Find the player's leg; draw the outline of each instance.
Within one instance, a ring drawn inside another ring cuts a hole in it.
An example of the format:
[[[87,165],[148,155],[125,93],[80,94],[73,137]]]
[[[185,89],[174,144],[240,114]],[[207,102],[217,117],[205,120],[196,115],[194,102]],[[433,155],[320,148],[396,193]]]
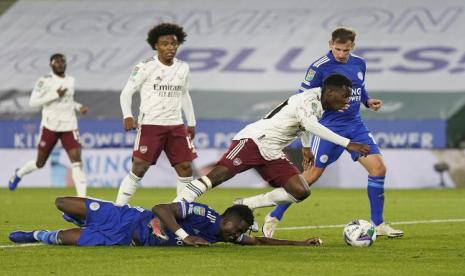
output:
[[[262,227],[262,231],[265,237],[272,238],[277,227],[287,209],[293,204],[287,203],[285,204],[280,204],[277,206],[269,213],[265,216],[264,223]],[[309,186],[316,182],[323,173],[326,168],[320,168],[313,166],[310,169],[303,172],[302,175]]]
[[[82,228],[71,228],[73,229],[61,230],[52,231],[44,230],[34,231],[34,238],[43,243],[51,245],[77,245],[77,241],[79,240],[81,234]]]
[[[228,150],[217,163],[215,167],[206,175],[189,183],[176,197],[173,201],[176,202],[183,200],[190,203],[210,189],[217,186],[231,178],[238,173],[248,170],[251,166],[249,162],[255,162],[252,160],[256,155],[261,156],[255,143],[250,139],[244,139],[240,140],[233,140]]]
[[[342,153],[344,149],[341,147],[335,144],[325,140],[321,140],[321,138],[315,135],[312,140],[312,146],[311,150],[315,157],[315,162],[313,166],[308,170],[304,171],[302,175],[303,175],[308,185],[310,186],[318,180],[323,173],[326,167],[327,166],[338,159],[338,158]],[[280,204],[273,210],[265,216],[265,220],[262,228],[263,232],[266,237],[272,237],[275,230],[282,219],[285,212],[290,206],[292,204]]]
[[[184,201],[191,202],[202,195],[207,191],[217,186],[231,178],[235,175],[235,173],[231,173],[230,169],[218,163],[208,174],[199,178],[194,180],[187,184],[185,188],[181,190],[173,201],[173,202],[177,202]]]
[[[367,192],[370,204],[371,216],[371,220],[377,227],[377,232],[380,235],[386,235],[392,237],[403,236],[403,231],[394,229],[384,223],[383,213],[384,209],[384,187],[386,172],[387,171],[379,149],[371,134],[368,130],[365,125],[361,124],[355,127],[357,131],[352,139],[352,141],[358,142],[370,145],[370,153],[365,157],[359,157],[358,154],[351,152],[352,159],[357,161],[368,171],[368,179]]]
[[[147,125],[143,125],[139,128],[133,148],[133,161],[131,170],[121,182],[115,203],[121,206],[127,204],[132,197],[139,186],[140,186],[140,182],[151,165],[155,164],[166,142],[168,130],[164,126]]]
[[[63,212],[65,220],[69,221],[77,225],[81,226],[85,224],[87,213],[86,202],[86,198],[78,197],[56,197],[55,204],[57,209]]]
[[[40,134],[40,141],[38,147],[38,152],[36,160],[31,160],[24,164],[21,168],[17,169],[13,177],[9,180],[9,184],[8,186],[11,191],[16,190],[17,186],[21,180],[24,176],[33,172],[43,167],[45,164],[49,156],[51,151],[55,145],[58,139],[58,137],[56,133],[45,128],[42,128]]]
[[[9,238],[12,242],[19,243],[28,243],[41,242],[50,245],[77,245],[77,241],[79,240],[81,232],[81,228],[73,228],[73,229],[50,231],[46,230],[24,231],[14,231],[9,234]]]
[[[169,139],[167,139],[166,144],[164,150],[171,164],[174,168],[177,174],[176,191],[177,196],[193,179],[193,175],[192,162],[197,156],[193,145],[190,139],[186,129],[184,125],[180,125],[178,126],[173,126],[169,135]]]
[[[242,203],[252,209],[271,206],[275,206],[279,204],[293,203],[301,201],[310,195],[309,187],[297,168],[290,161],[285,158],[280,158],[280,159],[268,161],[265,159],[262,165],[254,167],[261,177],[274,187],[281,187],[266,193],[236,201],[235,203]]]
[[[303,178],[300,174],[294,174],[281,188],[276,188],[269,192],[262,194],[246,198],[238,199],[233,203],[238,204],[242,204],[246,205],[253,210],[253,209],[265,207],[275,206],[279,204],[297,203],[307,198],[310,194],[310,190],[308,186]]]
[[[70,160],[72,168],[71,170],[72,174],[72,178],[75,186],[77,197],[85,197],[87,188],[87,181],[83,169],[81,158],[81,145],[79,141],[79,133],[77,129],[73,131],[65,132],[60,137],[62,144],[66,151]]]
[[[372,222],[376,225],[377,233],[379,236],[383,235],[391,237],[398,237],[403,236],[404,232],[402,230],[394,229],[391,226],[384,223],[383,213],[384,209],[384,186],[386,170],[381,154],[373,154],[365,157],[360,157],[359,161],[368,173],[368,179],[367,192],[370,204],[371,216]]]
[[[367,171],[368,173],[368,183],[367,190],[370,203],[371,211],[371,218],[372,222],[376,225],[383,223],[384,195],[384,184],[386,172],[386,168],[380,154],[374,154],[364,157],[360,157],[358,160]]]
[[[192,162],[188,161],[187,161],[175,165],[174,168],[176,172],[177,176],[176,189],[176,195],[180,195],[179,194],[191,181],[193,181],[193,177]]]
[[[122,181],[119,188],[117,197],[115,203],[121,206],[127,204],[132,197],[139,186],[142,178],[145,174],[151,164],[145,160],[141,159],[137,157],[133,156],[132,168],[126,176]]]

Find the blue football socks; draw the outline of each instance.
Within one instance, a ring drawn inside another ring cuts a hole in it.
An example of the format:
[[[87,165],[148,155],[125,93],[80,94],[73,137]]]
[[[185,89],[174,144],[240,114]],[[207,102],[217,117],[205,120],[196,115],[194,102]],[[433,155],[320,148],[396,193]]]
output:
[[[277,218],[278,220],[282,220],[282,218],[285,212],[291,205],[292,204],[289,203],[285,204],[281,204],[275,207],[275,208],[271,213],[270,215],[273,217]]]
[[[58,233],[62,230],[50,231],[45,230],[42,230],[34,232],[34,236],[37,240],[50,245],[56,244],[60,244],[58,237]]]
[[[383,223],[384,219],[383,220],[384,198],[384,186],[385,176],[368,176],[368,185],[367,190],[370,203],[371,211],[371,218],[372,222],[376,225]]]

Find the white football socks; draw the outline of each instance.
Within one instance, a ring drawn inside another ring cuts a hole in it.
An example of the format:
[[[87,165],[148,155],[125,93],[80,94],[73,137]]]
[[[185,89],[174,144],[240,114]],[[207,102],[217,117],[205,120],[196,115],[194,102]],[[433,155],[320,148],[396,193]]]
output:
[[[296,199],[283,188],[276,188],[271,191],[267,193],[255,196],[242,199],[242,203],[252,209],[252,210],[257,208],[273,206],[286,203],[295,203],[300,201]]]
[[[30,160],[21,167],[16,173],[16,174],[19,178],[23,178],[23,176],[35,171],[39,169],[36,164],[36,160]]]
[[[173,201],[174,202],[178,202],[183,201],[192,202],[203,194],[208,190],[212,188],[212,184],[210,180],[207,176],[206,176],[201,177],[201,178],[194,180],[187,184],[185,188],[181,191]]]
[[[75,186],[76,192],[78,197],[86,197],[87,182],[86,179],[85,175],[83,171],[82,164],[81,162],[75,162],[71,164],[72,166],[72,178]]]
[[[182,190],[192,181],[193,181],[193,176],[186,177],[182,177],[178,176],[177,178],[176,187],[176,195],[179,195]]]
[[[124,178],[120,185],[116,201],[116,205],[120,205],[121,206],[127,204],[135,192],[139,185],[141,178],[137,176],[130,171],[128,175]]]

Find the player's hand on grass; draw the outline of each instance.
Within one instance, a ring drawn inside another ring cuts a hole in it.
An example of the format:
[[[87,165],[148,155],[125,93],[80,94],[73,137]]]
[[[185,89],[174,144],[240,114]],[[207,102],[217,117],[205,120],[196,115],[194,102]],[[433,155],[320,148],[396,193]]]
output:
[[[192,235],[188,235],[183,241],[185,245],[189,246],[193,246],[197,247],[202,246],[209,246],[210,244],[209,242],[199,237]]]
[[[317,237],[313,237],[315,238],[310,238],[304,241],[305,244],[309,246],[321,246],[323,245],[323,241],[319,238]]]
[[[58,90],[57,88],[57,92],[59,96],[59,97],[63,97],[65,94],[67,90],[67,88],[64,88],[64,90],[61,86]]]
[[[381,100],[377,99],[368,99],[367,103],[368,107],[375,111],[378,111],[381,107],[383,103]]]
[[[350,151],[356,152],[360,154],[361,156],[365,156],[369,153],[370,149],[370,146],[365,144],[361,144],[356,142],[350,142],[347,146],[346,148]]]
[[[303,159],[302,162],[302,166],[304,170],[307,170],[311,168],[314,162],[314,156],[311,151],[310,148],[306,147],[303,147],[302,150],[302,155]]]
[[[87,107],[83,105],[82,105],[79,110],[80,113],[84,115],[85,114],[88,112],[88,107]]]
[[[127,131],[134,130],[132,129],[137,129],[137,125],[133,117],[127,117],[129,118],[124,118],[123,125],[124,129]]]

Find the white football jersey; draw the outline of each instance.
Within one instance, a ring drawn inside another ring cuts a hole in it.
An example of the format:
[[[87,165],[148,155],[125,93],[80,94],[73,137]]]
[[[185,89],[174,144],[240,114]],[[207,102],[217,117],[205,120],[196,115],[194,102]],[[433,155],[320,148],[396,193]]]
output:
[[[283,149],[287,146],[305,131],[313,134],[319,136],[324,139],[345,147],[349,144],[350,140],[338,135],[317,122],[324,112],[320,100],[321,94],[321,88],[314,88],[292,96],[269,113],[262,119],[248,125],[238,133],[233,139],[236,140],[247,138],[253,139],[257,145],[263,158],[267,160],[275,160],[284,157]]]
[[[32,92],[30,100],[30,106],[35,107],[42,107],[42,115],[41,126],[43,126],[50,130],[59,132],[76,130],[78,128],[77,123],[76,112],[82,105],[74,101],[74,78],[67,75],[63,78],[52,73],[51,73],[40,78],[36,83]],[[57,92],[58,89],[67,89],[63,97],[59,97]]]
[[[163,65],[156,56],[137,64],[134,68],[129,79],[120,96],[120,102],[124,118],[133,117],[131,109],[132,101],[132,95],[139,90],[141,99],[138,123],[152,125],[174,125],[183,124],[182,112],[183,110],[189,126],[195,126],[196,122],[193,109],[192,102],[188,89],[189,68],[188,64],[175,58],[171,66]]]

